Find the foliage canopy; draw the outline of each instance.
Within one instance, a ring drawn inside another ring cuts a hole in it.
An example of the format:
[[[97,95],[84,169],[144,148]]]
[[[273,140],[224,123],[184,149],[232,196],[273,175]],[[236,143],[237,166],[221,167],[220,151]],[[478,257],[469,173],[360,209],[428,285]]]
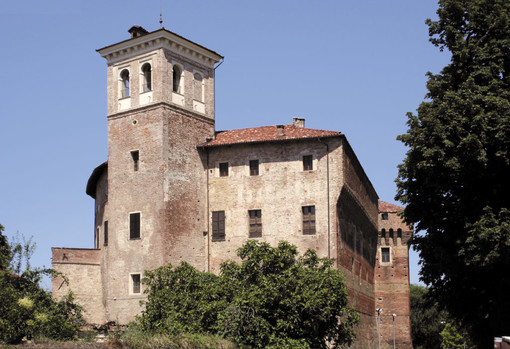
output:
[[[428,20],[430,40],[435,46],[451,51],[451,62],[438,74],[428,73],[427,100],[421,103],[415,115],[408,113],[408,132],[398,137],[409,148],[405,160],[399,167],[397,199],[406,204],[404,216],[407,223],[416,223],[417,236],[414,240],[414,248],[421,254],[421,279],[431,287],[432,294],[449,313],[461,323],[470,326],[475,339],[482,345],[487,346],[495,335],[502,335],[510,326],[510,317],[505,313],[510,307],[510,298],[507,291],[510,286],[510,278],[504,276],[510,268],[510,184],[510,12],[510,2],[506,0],[439,0],[438,21]]]
[[[185,262],[175,268],[170,265],[147,272],[143,281],[147,286],[145,291],[148,295],[145,312],[137,319],[143,331],[176,335],[183,332],[215,334],[234,341],[239,344],[259,348],[327,348],[327,342],[333,341],[335,348],[352,343],[355,336],[353,328],[358,322],[358,314],[346,304],[348,299],[342,275],[332,267],[331,259],[318,257],[315,251],[309,250],[299,258],[296,247],[283,241],[273,248],[269,244],[250,241],[238,250],[238,255],[242,260],[241,264],[231,261],[222,264],[220,275],[200,272]]]
[[[6,237],[2,234],[3,228],[0,224],[0,343],[18,343],[24,339],[32,339],[42,337],[57,340],[67,340],[75,338],[80,324],[82,308],[76,304],[71,293],[57,301],[52,298],[51,293],[41,288],[39,284],[44,274],[54,274],[52,270],[31,269],[29,260],[35,247],[31,240],[9,244]],[[25,265],[25,270],[20,269]]]

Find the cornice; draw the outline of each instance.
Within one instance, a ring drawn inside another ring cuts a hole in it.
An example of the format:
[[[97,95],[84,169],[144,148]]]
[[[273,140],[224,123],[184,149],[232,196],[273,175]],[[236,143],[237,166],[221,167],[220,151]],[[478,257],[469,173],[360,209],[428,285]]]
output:
[[[194,61],[197,61],[206,66],[213,67],[215,63],[219,62],[223,57],[217,53],[182,37],[165,29],[161,29],[151,33],[124,41],[116,44],[96,50],[100,55],[106,59],[109,64],[113,64],[148,52],[163,48],[176,52]]]

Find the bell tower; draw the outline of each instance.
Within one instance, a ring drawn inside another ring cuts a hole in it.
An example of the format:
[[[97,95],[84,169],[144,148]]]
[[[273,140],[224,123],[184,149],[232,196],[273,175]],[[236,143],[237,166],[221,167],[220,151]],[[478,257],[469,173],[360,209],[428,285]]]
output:
[[[140,283],[144,271],[170,263],[176,265],[181,261],[186,261],[200,270],[205,270],[205,238],[203,232],[207,231],[206,184],[202,155],[197,151],[197,146],[214,136],[214,83],[215,65],[223,59],[219,54],[163,28],[150,33],[140,26],[132,26],[129,39],[97,50],[107,61],[107,88],[108,154],[105,204],[96,209],[96,227],[97,245],[101,247],[101,279],[106,322],[129,323],[140,310],[139,301],[143,298],[143,287]]]

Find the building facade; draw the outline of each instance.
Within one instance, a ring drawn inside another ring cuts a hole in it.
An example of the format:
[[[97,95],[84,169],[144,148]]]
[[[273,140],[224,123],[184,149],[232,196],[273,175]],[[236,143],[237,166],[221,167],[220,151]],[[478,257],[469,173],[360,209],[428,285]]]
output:
[[[393,206],[378,201],[378,196],[344,135],[339,132],[305,128],[305,119],[296,118],[289,124],[215,132],[214,91],[215,67],[224,60],[221,55],[165,29],[160,29],[150,33],[136,25],[129,30],[131,39],[97,50],[107,60],[108,128],[108,160],[93,171],[87,186],[87,194],[95,199],[94,249],[53,248],[53,268],[68,275],[68,286],[59,278],[53,279],[53,292],[56,297],[72,289],[85,307],[88,322],[99,325],[111,321],[127,325],[141,310],[139,303],[143,298],[142,272],[170,263],[177,265],[183,260],[203,271],[217,272],[222,261],[237,258],[236,251],[250,238],[276,245],[282,239],[291,242],[303,253],[309,248],[335,260],[335,265],[345,276],[351,303],[361,315],[357,347],[374,348],[378,343],[377,307],[385,309],[383,315],[396,313],[401,324],[398,340],[399,347],[410,348],[408,253],[407,241],[412,233],[388,207]],[[402,232],[395,240],[385,240],[391,229]],[[387,322],[382,320],[381,336],[386,342]],[[391,228],[386,226],[385,214],[391,216]]]

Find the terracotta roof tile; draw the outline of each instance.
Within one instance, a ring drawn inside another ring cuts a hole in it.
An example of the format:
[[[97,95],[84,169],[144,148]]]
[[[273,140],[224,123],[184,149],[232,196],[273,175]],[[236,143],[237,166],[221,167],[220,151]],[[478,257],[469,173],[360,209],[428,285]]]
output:
[[[288,125],[269,126],[223,131],[218,131],[216,134],[216,139],[207,143],[200,145],[203,147],[208,147],[235,144],[280,141],[311,138],[326,137],[338,136],[342,135],[342,132],[321,130],[297,127],[292,124],[286,124]]]
[[[383,201],[379,200],[378,206],[379,208],[379,212],[398,212],[404,210],[404,207],[396,205]]]

